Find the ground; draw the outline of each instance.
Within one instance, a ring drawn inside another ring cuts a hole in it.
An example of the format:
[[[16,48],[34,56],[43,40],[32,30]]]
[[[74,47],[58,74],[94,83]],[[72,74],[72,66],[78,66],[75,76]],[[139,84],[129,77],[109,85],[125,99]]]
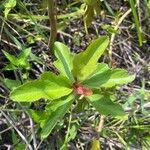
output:
[[[122,106],[128,101],[129,103],[133,101],[133,104],[125,108],[125,112],[129,115],[127,119],[123,120],[109,116],[102,117],[91,105],[82,112],[76,113],[72,113],[72,118],[75,123],[77,131],[76,136],[68,144],[68,150],[87,150],[91,148],[92,139],[99,139],[100,141],[102,150],[124,149],[147,150],[150,145],[150,126],[150,120],[149,116],[150,106],[150,36],[149,16],[145,1],[137,1],[137,11],[142,32],[143,39],[143,43],[140,47],[136,28],[132,12],[128,1],[116,1],[110,0],[106,2],[113,11],[112,15],[110,10],[106,5],[105,1],[101,2],[101,9],[100,14],[94,16],[86,34],[84,23],[84,14],[79,14],[69,18],[67,15],[81,8],[82,2],[70,0],[63,2],[57,0],[58,31],[57,40],[69,46],[72,52],[78,53],[86,49],[92,39],[94,39],[102,35],[108,35],[111,42],[104,55],[99,61],[107,63],[113,68],[123,68],[128,70],[130,74],[136,74],[136,78],[132,83],[125,85],[114,91],[118,101]],[[22,104],[11,101],[9,97],[10,90],[4,81],[5,78],[20,80],[21,75],[25,75],[32,79],[37,79],[42,72],[50,70],[57,73],[57,71],[53,64],[54,57],[49,54],[50,50],[48,46],[49,33],[50,29],[48,16],[46,19],[36,18],[32,15],[37,15],[47,16],[47,8],[41,6],[41,1],[18,1],[16,7],[10,11],[10,13],[7,18],[4,18],[3,12],[4,8],[0,6],[0,31],[0,107],[1,111],[0,116],[0,149],[18,149],[16,150],[25,149],[28,144],[34,146],[35,142],[38,150],[57,150],[64,140],[64,136],[67,132],[69,114],[65,115],[64,120],[59,123],[53,130],[49,137],[43,140],[42,140],[38,134],[40,129],[38,124],[34,122],[26,111],[28,104],[24,103]],[[32,49],[32,53],[37,57],[33,60],[30,59],[30,65],[32,66],[28,71],[24,70],[18,71],[4,69],[8,61],[1,50],[6,51],[14,55],[16,55],[20,53],[18,46],[13,37],[14,37],[23,45]],[[42,110],[45,106],[44,99],[31,104],[30,107],[36,110]],[[100,118],[104,121],[103,128],[99,135],[97,132],[97,128]],[[120,17],[126,14],[126,15],[119,25]],[[27,138],[27,142],[23,144],[26,141],[19,137],[23,136]],[[62,19],[58,19],[62,14],[66,16]],[[3,0],[0,4],[4,3]]]

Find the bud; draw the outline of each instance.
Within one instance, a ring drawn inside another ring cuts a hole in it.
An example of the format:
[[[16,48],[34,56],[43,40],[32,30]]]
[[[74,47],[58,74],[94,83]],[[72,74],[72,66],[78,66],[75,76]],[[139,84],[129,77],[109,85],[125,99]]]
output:
[[[92,90],[90,88],[86,87],[79,83],[75,83],[74,82],[73,87],[75,93],[80,95],[89,96],[93,94]]]

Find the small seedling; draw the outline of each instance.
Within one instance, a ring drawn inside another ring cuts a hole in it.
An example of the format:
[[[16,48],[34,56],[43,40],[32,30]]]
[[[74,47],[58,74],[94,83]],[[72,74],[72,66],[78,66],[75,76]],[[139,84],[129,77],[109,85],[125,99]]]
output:
[[[53,63],[60,73],[59,76],[53,73],[48,71],[43,73],[38,80],[31,81],[24,84],[20,86],[11,92],[10,97],[13,100],[19,102],[33,102],[38,100],[42,98],[46,100],[47,104],[45,110],[38,112],[31,110],[32,115],[35,121],[40,123],[41,129],[42,127],[41,134],[42,138],[46,138],[48,136],[59,120],[63,118],[63,117],[71,107],[73,102],[79,103],[77,102],[82,99],[90,103],[102,114],[106,115],[110,114],[114,116],[122,116],[125,114],[121,106],[113,101],[114,99],[114,93],[109,91],[111,89],[115,89],[116,86],[128,83],[134,80],[135,76],[133,75],[129,75],[127,71],[123,69],[113,69],[109,68],[107,64],[103,63],[98,63],[99,58],[104,52],[109,44],[109,40],[107,36],[104,36],[92,41],[85,51],[78,54],[72,54],[67,46],[59,42],[55,42],[54,46],[55,54],[57,60]]]
[[[7,65],[4,69],[6,70],[10,70],[25,69],[29,69],[30,67],[28,59],[29,59],[29,55],[31,54],[31,48],[25,48],[27,49],[23,49],[21,53],[17,56],[16,57],[13,55],[12,55],[5,51],[3,51],[3,53],[7,59],[8,59],[10,63],[8,64]]]

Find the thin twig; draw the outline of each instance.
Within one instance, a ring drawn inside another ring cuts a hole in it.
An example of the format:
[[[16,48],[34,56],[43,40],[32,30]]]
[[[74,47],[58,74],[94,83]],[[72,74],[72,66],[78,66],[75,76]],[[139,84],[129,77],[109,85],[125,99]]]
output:
[[[37,146],[35,150],[38,150],[43,142],[44,140],[43,138]]]
[[[33,142],[33,146],[35,150],[37,146],[37,145],[35,133],[34,128],[34,124],[32,119],[29,114],[28,114],[30,122],[31,130]]]
[[[18,49],[18,47],[14,44],[10,42],[8,42],[8,41],[1,38],[0,41],[4,43],[9,45],[10,46],[15,48]]]
[[[10,124],[16,131],[21,138],[26,144],[29,149],[29,150],[33,150],[30,144],[27,140],[25,136],[18,130],[14,123],[11,119],[12,118],[9,118],[1,109],[0,111],[2,114]]]

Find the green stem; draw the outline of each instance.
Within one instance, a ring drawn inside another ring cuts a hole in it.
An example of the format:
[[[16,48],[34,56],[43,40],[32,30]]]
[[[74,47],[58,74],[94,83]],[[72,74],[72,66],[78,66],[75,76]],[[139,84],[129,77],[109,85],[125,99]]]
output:
[[[139,44],[141,47],[143,43],[142,31],[141,30],[141,26],[138,15],[136,9],[136,5],[139,3],[135,4],[134,0],[129,0],[133,15],[135,24],[137,31],[137,33]]]
[[[71,111],[69,118],[69,119],[68,123],[69,121],[68,125],[67,132],[66,134],[64,143],[60,149],[61,150],[66,150],[67,149],[67,145],[69,141],[68,140],[70,132],[71,124],[72,117],[72,113]]]
[[[119,19],[117,22],[116,27],[115,25],[114,30],[116,30],[116,32],[119,28],[119,27],[124,20],[132,11],[130,8],[129,10],[124,13]],[[115,39],[116,33],[113,33],[111,36],[110,43],[109,52],[110,66],[112,66],[112,63],[111,65],[112,61],[112,57],[113,45]]]
[[[56,13],[56,9],[54,8],[56,8],[54,0],[48,0],[48,9],[50,24],[51,29],[50,32],[50,36],[49,40],[48,45],[50,49],[50,52],[53,56],[54,52],[53,48],[54,46],[54,42],[56,41],[57,33],[57,26]]]

